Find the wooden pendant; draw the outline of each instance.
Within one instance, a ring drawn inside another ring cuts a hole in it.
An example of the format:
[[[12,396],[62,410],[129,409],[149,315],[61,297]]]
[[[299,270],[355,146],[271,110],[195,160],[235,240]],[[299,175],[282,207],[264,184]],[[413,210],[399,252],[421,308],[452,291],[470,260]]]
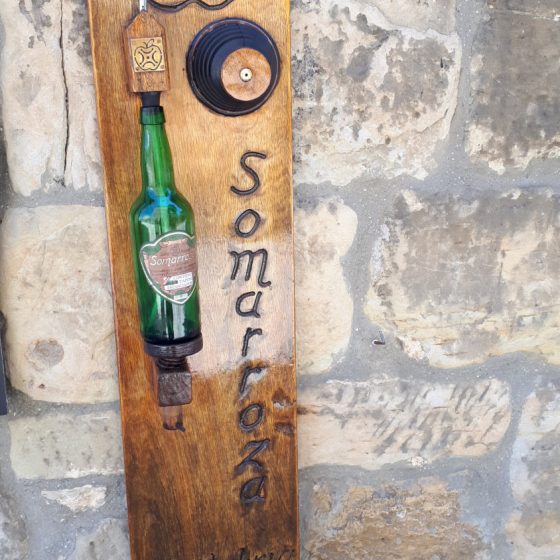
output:
[[[169,90],[169,73],[166,57],[167,49],[165,31],[155,18],[146,11],[141,11],[134,19],[126,29],[124,36],[125,46],[125,55],[129,56],[126,66],[129,82],[130,91],[138,93],[145,92],[161,92]]]
[[[138,9],[137,0],[93,0],[88,3],[98,100],[99,127],[105,174],[105,193],[113,287],[132,560],[295,560],[299,558],[298,527],[296,405],[294,353],[294,295],[291,160],[290,37],[288,0],[232,0],[221,9],[207,10],[204,5],[221,6],[217,0],[191,2],[182,10],[170,13],[149,8],[150,30],[134,22],[126,33],[126,51],[122,47],[122,36]],[[151,359],[144,353],[138,322],[127,214],[141,187],[139,143],[138,98],[130,90],[138,92],[160,89],[167,117],[167,130],[173,154],[177,186],[194,207],[197,223],[204,350],[189,360],[192,371],[192,404],[182,407],[185,431],[164,431],[154,394]],[[249,21],[268,33],[274,44],[265,57],[249,52],[230,53],[219,77],[232,101],[248,107],[229,116],[220,114],[204,101],[187,74],[189,48],[201,31],[226,17]],[[152,48],[161,36],[164,57],[160,58]],[[152,66],[162,60],[166,71]],[[145,49],[135,59],[134,48]],[[170,8],[181,3],[164,1]]]

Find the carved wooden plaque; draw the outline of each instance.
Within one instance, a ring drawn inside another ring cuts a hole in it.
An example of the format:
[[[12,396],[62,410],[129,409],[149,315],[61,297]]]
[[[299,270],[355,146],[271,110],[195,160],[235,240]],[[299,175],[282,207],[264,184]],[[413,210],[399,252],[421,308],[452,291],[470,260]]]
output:
[[[132,91],[136,92],[157,91],[167,91],[169,87],[169,75],[166,62],[165,54],[167,50],[164,30],[157,20],[146,11],[142,11],[132,22],[128,27],[124,35],[125,45],[125,59],[126,68]],[[126,55],[130,59],[126,62]]]
[[[148,9],[165,30],[167,45],[165,64],[170,75],[170,90],[162,95],[178,188],[194,206],[197,224],[204,350],[189,361],[193,372],[192,403],[184,408],[185,433],[164,431],[151,384],[151,362],[144,353],[138,322],[127,214],[141,187],[139,101],[127,88],[127,63],[121,35],[139,9],[137,0],[89,0],[89,11],[98,100],[98,113],[105,174],[105,190],[114,297],[131,547],[133,560],[298,560],[297,455],[294,348],[290,69],[288,0],[231,0],[221,9],[207,10],[199,0],[174,13]],[[199,101],[192,92],[186,73],[186,53],[194,37],[209,23],[225,18],[245,18],[269,32],[280,52],[280,77],[274,93],[258,111],[237,118],[218,115]],[[221,2],[209,1],[208,6],[220,7]],[[144,49],[153,58],[152,44]],[[181,2],[162,2],[173,7]]]

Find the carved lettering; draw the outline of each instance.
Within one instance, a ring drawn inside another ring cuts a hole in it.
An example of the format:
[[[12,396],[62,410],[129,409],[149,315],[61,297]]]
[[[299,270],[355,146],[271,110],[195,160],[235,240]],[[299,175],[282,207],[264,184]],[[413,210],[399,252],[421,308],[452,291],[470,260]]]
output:
[[[240,474],[247,469],[252,467],[259,471],[263,471],[263,465],[258,461],[254,458],[259,454],[267,450],[270,444],[270,440],[266,439],[267,440],[249,442],[244,448],[244,452],[247,452],[252,449],[251,453],[235,468],[236,474]]]
[[[243,395],[247,389],[248,381],[251,375],[261,375],[264,370],[264,366],[256,367],[246,367],[243,373],[239,389],[241,395]]]
[[[263,332],[262,329],[258,328],[257,329],[247,328],[243,341],[242,354],[243,357],[246,357],[249,351],[249,345],[250,341],[253,336],[262,336]]]
[[[261,181],[259,176],[254,169],[253,169],[247,164],[247,160],[250,158],[266,159],[268,157],[265,154],[257,152],[246,152],[242,157],[240,162],[241,166],[246,173],[253,179],[253,186],[247,190],[241,190],[234,186],[231,187],[231,191],[240,196],[248,196],[253,194],[259,189],[261,185]]]
[[[265,281],[264,277],[265,277],[268,260],[268,251],[265,249],[261,249],[256,251],[247,250],[242,252],[230,251],[230,255],[234,257],[234,265],[231,276],[231,280],[234,281],[237,277],[241,266],[241,262],[243,258],[247,257],[247,265],[245,277],[245,281],[249,281],[251,277],[254,261],[257,256],[261,256],[261,264],[258,277],[258,284],[262,287],[269,287],[273,283],[270,281]]]
[[[245,547],[236,552],[227,555],[227,559],[242,560],[295,560],[296,556],[296,550],[285,547],[282,552],[251,552],[249,548]],[[211,557],[207,560],[220,560],[218,556],[215,553],[211,553]]]
[[[249,317],[262,318],[258,310],[261,298],[263,294],[260,290],[258,293],[253,292],[249,292],[245,293],[238,297],[236,304],[236,311],[239,316],[245,317]],[[251,297],[255,297],[253,307],[249,310],[242,311],[242,302]]]
[[[262,221],[260,214],[252,209],[248,209],[241,213],[238,217],[235,222],[235,231],[237,235],[243,238],[248,238],[254,235],[260,226]],[[252,218],[253,224],[249,230],[242,229],[243,223],[251,217]]]
[[[260,256],[260,266],[256,279],[260,288],[269,288],[273,283],[266,279],[269,252],[265,248],[256,250],[233,251],[229,253],[234,259],[230,280],[235,281],[241,272],[242,262],[246,265],[244,277],[246,283],[251,280],[255,259]],[[270,438],[247,443],[243,450],[247,455],[240,464],[236,466],[234,472],[239,475],[251,468],[262,472],[265,466],[256,458],[269,448],[271,442]],[[237,236],[246,239],[254,236],[262,224],[262,217],[256,210],[249,208],[239,214],[234,223],[234,229]],[[258,476],[242,484],[240,491],[240,500],[242,505],[248,506],[252,504],[264,502],[266,497],[265,488],[267,476]],[[263,291],[250,291],[242,294],[236,300],[235,309],[238,316],[261,319],[259,308],[263,295]],[[263,404],[255,403],[248,406],[239,413],[239,428],[245,432],[253,432],[264,422],[266,410]],[[261,180],[258,173],[246,162],[251,158],[266,159],[266,155],[259,152],[246,152],[241,159],[241,167],[253,181],[252,186],[244,190],[232,185],[231,191],[240,196],[249,196],[257,192],[261,186]],[[240,401],[245,398],[251,375],[262,375],[265,366],[248,367],[244,368],[239,387]],[[244,336],[241,354],[244,359],[248,355],[251,339],[255,336],[263,336],[263,328],[247,328]],[[245,548],[240,550],[239,560],[276,560],[276,553],[251,553]]]
[[[246,482],[242,487],[240,493],[240,498],[243,505],[250,505],[256,503],[261,503],[265,501],[265,485],[267,480],[266,476],[254,478]]]
[[[258,427],[264,421],[265,411],[263,405],[259,404],[252,404],[240,413],[240,426],[242,430],[248,432],[252,431]],[[254,419],[250,418],[254,415]]]

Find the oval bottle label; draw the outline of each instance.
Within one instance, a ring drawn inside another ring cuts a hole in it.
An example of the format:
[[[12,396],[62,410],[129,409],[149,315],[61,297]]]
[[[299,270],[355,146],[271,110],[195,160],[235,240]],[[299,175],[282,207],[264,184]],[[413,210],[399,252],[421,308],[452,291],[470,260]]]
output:
[[[160,237],[153,242],[145,244],[141,247],[139,256],[144,272],[149,283],[158,294],[170,302],[177,304],[183,304],[187,302],[194,292],[197,282],[197,266],[196,243],[195,238],[184,232],[174,231]]]

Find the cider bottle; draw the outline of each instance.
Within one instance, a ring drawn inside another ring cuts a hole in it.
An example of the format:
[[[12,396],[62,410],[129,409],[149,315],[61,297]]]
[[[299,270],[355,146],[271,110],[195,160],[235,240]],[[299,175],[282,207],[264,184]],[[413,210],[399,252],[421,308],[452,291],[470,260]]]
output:
[[[187,200],[176,190],[171,153],[164,125],[165,119],[163,107],[157,105],[142,107],[140,117],[142,132],[141,157],[142,181],[142,192],[131,208],[130,223],[137,295],[141,328],[147,353],[155,357],[183,357],[198,352],[202,347],[195,225],[193,209]]]

